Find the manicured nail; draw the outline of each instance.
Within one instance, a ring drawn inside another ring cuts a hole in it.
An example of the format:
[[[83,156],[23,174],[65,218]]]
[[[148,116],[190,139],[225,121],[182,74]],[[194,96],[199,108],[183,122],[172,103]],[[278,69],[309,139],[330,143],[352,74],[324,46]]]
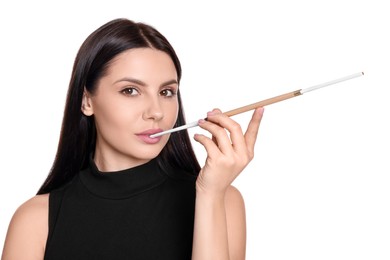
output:
[[[207,112],[207,116],[211,116],[216,114],[216,111],[215,110]]]

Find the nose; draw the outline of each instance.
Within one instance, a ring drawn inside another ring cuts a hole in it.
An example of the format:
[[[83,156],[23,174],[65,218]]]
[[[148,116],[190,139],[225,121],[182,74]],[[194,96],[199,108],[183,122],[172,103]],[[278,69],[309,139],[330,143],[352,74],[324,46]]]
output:
[[[160,103],[158,99],[158,98],[154,99],[149,99],[147,102],[150,104],[147,104],[146,108],[143,114],[143,119],[146,120],[152,120],[157,121],[161,120],[164,116],[164,114]]]

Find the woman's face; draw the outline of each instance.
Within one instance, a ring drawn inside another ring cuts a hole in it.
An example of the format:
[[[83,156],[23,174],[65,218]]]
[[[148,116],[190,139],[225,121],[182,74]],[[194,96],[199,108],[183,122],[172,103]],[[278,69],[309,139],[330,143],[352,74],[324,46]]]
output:
[[[103,171],[115,171],[143,164],[159,154],[168,141],[169,135],[153,138],[148,137],[154,133],[172,128],[176,121],[178,113],[178,100],[177,96],[178,86],[177,73],[173,62],[170,57],[164,52],[149,48],[136,48],[122,53],[116,57],[110,65],[106,75],[101,78],[94,94],[86,93],[83,102],[83,112],[87,115],[90,108],[90,115],[94,115],[97,133],[95,156],[95,161],[99,169]]]

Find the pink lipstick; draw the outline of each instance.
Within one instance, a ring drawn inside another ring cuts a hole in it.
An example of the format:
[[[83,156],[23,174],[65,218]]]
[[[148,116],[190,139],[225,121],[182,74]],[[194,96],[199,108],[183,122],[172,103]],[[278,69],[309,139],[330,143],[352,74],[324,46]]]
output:
[[[148,144],[155,144],[159,142],[161,138],[162,137],[151,137],[149,136],[158,133],[162,131],[162,129],[150,129],[145,131],[144,131],[140,133],[136,134],[142,141]]]

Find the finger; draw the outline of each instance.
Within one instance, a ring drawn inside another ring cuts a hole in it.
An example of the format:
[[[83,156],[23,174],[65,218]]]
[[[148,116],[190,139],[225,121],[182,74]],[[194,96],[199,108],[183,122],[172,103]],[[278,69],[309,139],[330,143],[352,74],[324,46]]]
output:
[[[252,116],[251,120],[245,133],[245,138],[248,150],[253,156],[254,150],[254,148],[258,134],[260,124],[263,116],[264,110],[264,108],[257,108],[254,112]]]
[[[233,145],[234,150],[237,152],[247,152],[245,140],[241,126],[235,121],[231,119],[231,118],[224,114],[220,113],[220,111],[216,112],[216,110],[215,110],[210,114],[208,114],[208,121],[210,121],[219,125],[228,131],[229,133],[230,142],[229,145]]]
[[[223,154],[228,154],[232,152],[232,146],[231,141],[228,134],[225,129],[216,123],[209,120],[200,120],[199,123],[199,127],[211,133],[212,137],[212,139]]]
[[[193,139],[203,145],[209,157],[213,158],[213,157],[218,155],[219,153],[220,155],[220,151],[216,145],[213,140],[206,136],[202,134],[195,134]]]

